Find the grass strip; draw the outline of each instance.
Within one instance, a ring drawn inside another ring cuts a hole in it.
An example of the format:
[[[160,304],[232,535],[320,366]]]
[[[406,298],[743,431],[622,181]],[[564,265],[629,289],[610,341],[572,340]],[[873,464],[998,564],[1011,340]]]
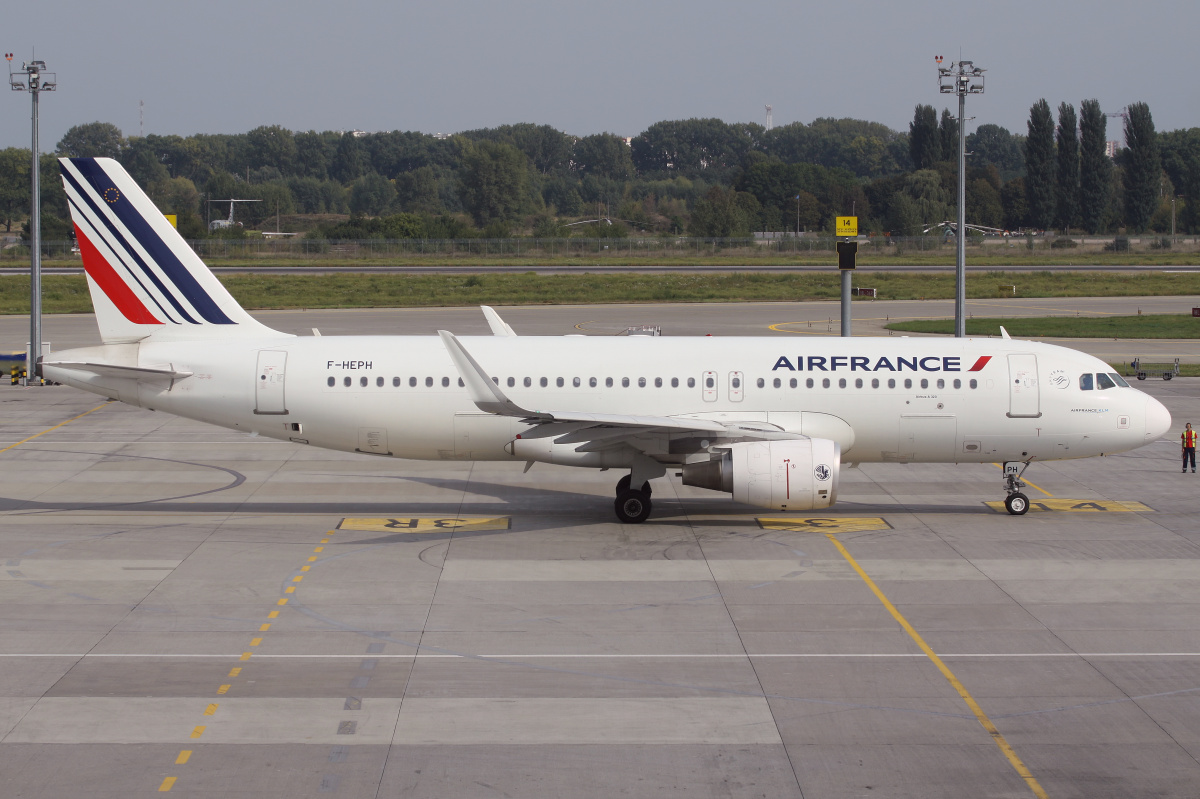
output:
[[[1101,338],[1124,339],[1189,339],[1200,338],[1200,318],[1194,318],[1190,314],[1154,315],[1147,314],[1132,316],[1082,317],[1072,316],[988,318],[974,318],[966,320],[966,334],[973,336],[998,336],[1002,324],[1011,336],[1019,338]],[[885,326],[890,330],[953,335],[954,319],[935,319],[931,320],[908,320],[891,323]]]
[[[351,274],[302,276],[290,275],[231,275],[220,278],[243,307],[255,309],[394,307],[438,306],[689,302],[751,302],[835,300],[840,297],[840,276],[833,270],[828,274],[715,273],[538,275],[533,273],[493,275],[443,275]],[[1036,297],[1087,297],[1200,295],[1200,273],[1184,274],[1081,272],[1039,272],[1021,274],[990,272],[967,278],[968,298],[1012,298],[1011,289],[1000,286],[1018,285],[1017,299]],[[891,273],[864,274],[855,278],[854,285],[876,289],[880,300],[951,299],[954,294],[954,275]],[[84,276],[47,275],[43,277],[43,308],[46,313],[84,313],[92,311]],[[29,277],[9,274],[0,280],[0,314],[29,313]]]

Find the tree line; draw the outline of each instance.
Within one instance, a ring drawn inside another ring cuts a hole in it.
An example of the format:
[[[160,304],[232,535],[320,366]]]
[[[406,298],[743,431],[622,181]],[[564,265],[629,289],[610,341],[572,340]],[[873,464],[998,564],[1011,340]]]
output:
[[[277,215],[293,228],[324,238],[446,238],[531,236],[624,236],[633,230],[675,235],[744,237],[754,231],[819,231],[832,229],[834,216],[857,214],[861,230],[914,236],[955,215],[958,127],[950,111],[919,104],[906,133],[860,119],[823,119],[777,127],[699,119],[657,122],[628,141],[609,132],[575,137],[547,125],[519,124],[467,131],[446,138],[410,131],[377,132],[295,131],[266,125],[242,134],[125,136],[114,124],[95,122],[73,126],[56,146],[56,155],[116,157],[165,213],[175,214],[182,234],[192,239],[209,235],[207,221],[227,215],[229,198],[261,201],[238,205],[236,217],[250,227],[268,227]],[[1045,99],[1033,103],[1025,135],[984,123],[968,136],[967,221],[999,229],[1077,230],[1089,232],[1164,230],[1170,225],[1170,199],[1179,195],[1179,230],[1200,233],[1200,128],[1157,133],[1147,104],[1135,102],[1124,111],[1122,135],[1126,144],[1112,159],[1105,153],[1108,117],[1095,100],[1059,104],[1056,121]],[[0,150],[0,220],[9,231],[28,214],[29,150]],[[42,157],[44,236],[67,237],[70,228],[54,155]],[[238,228],[211,235],[242,235]]]

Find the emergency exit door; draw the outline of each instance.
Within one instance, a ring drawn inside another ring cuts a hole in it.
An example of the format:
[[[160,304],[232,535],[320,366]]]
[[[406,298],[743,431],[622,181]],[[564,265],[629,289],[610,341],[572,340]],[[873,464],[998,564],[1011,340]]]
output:
[[[258,354],[257,369],[255,376],[255,414],[288,414],[285,402],[285,378],[287,353],[283,351],[260,351]]]
[[[1009,370],[1010,409],[1008,416],[1014,418],[1040,418],[1040,393],[1036,355],[1029,353],[1014,353],[1008,355]]]

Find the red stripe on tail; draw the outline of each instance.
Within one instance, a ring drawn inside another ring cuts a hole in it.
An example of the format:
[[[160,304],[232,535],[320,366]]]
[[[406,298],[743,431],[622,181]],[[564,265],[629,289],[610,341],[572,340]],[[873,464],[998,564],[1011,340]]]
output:
[[[135,324],[163,324],[145,306],[121,278],[98,250],[75,224],[76,236],[86,273],[91,277],[127,320]]]
[[[968,371],[971,372],[976,372],[981,370],[991,360],[992,356],[981,356]]]

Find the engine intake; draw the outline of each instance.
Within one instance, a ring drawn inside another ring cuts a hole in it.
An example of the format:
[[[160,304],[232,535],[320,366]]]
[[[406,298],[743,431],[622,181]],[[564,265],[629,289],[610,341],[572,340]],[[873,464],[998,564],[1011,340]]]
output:
[[[826,439],[812,439],[736,443],[723,450],[720,456],[709,461],[684,465],[682,483],[687,485],[732,493],[734,501],[779,510],[811,510],[829,507],[835,503],[840,469],[840,445]]]

